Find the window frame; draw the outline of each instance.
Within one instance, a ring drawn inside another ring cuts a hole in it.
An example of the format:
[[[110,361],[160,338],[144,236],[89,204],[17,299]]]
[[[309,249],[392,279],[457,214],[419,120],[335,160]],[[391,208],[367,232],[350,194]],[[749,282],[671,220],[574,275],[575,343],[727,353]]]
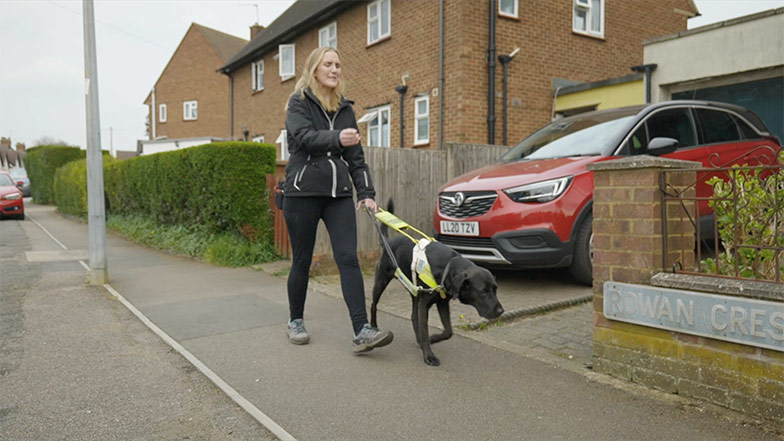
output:
[[[599,2],[599,30],[597,31],[592,29],[591,26],[593,16],[596,12],[593,4],[593,0],[573,0],[573,4],[572,31],[577,34],[600,38],[604,39],[605,31],[605,0],[595,0]],[[578,10],[585,11],[585,29],[577,29],[575,21]]]
[[[280,44],[278,47],[278,54],[279,74],[283,82],[284,81],[293,78],[296,74],[296,44]],[[284,72],[283,54],[284,50],[288,50],[289,48],[291,51],[291,72],[286,71]]]
[[[368,146],[377,147],[391,147],[391,105],[385,105],[370,109],[367,112],[358,122],[366,124]],[[383,133],[382,114],[386,113],[387,121],[387,132],[386,139],[383,139]],[[378,131],[378,145],[374,145],[371,131],[375,127]],[[375,126],[371,125],[376,119],[378,122]],[[386,141],[386,145],[383,145],[383,141]]]
[[[367,4],[367,45],[371,45],[383,40],[391,36],[391,0],[376,0]],[[371,26],[374,22],[378,22],[378,35],[374,37],[371,33]],[[377,16],[371,16],[371,10],[373,6],[376,6]],[[383,33],[383,24],[385,18],[387,22],[387,32]]]
[[[337,33],[337,22],[335,21],[323,27],[319,31],[319,47],[331,47],[337,49],[337,40],[338,42]],[[334,29],[334,37],[330,38],[329,33],[331,29]],[[330,44],[334,39],[334,45]],[[324,36],[326,31],[326,36]]]
[[[288,150],[287,139],[287,130],[284,128],[283,130],[282,128],[278,137],[275,142],[276,144],[280,145],[280,157],[282,161],[286,161],[291,157]]]
[[[253,136],[251,140],[252,142],[263,143],[265,142],[265,135],[264,134]]]
[[[519,19],[519,0],[509,0],[513,2],[514,10],[513,15],[502,11],[501,4],[503,0],[498,0],[497,5],[497,11],[499,16],[510,18]]]
[[[183,102],[183,120],[188,121],[193,121],[198,120],[198,100],[189,100]]]
[[[256,92],[264,90],[264,60],[260,58],[260,60],[251,64],[252,80],[252,91]]]
[[[167,121],[168,114],[167,109],[167,104],[163,103],[159,104],[158,111],[158,122],[161,123],[166,123]]]
[[[429,136],[430,132],[430,111],[429,94],[414,98],[414,114],[415,118],[414,129],[414,146],[429,144],[430,140]],[[420,139],[419,126],[419,121],[426,119],[427,121],[428,128],[425,139]],[[419,114],[419,103],[424,101],[426,104],[426,110],[425,114]]]

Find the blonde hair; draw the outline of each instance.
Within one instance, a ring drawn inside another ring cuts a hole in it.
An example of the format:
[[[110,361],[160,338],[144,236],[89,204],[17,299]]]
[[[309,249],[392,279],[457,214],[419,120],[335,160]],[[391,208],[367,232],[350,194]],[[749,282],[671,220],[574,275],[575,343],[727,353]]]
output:
[[[302,73],[296,84],[294,94],[299,93],[304,98],[306,89],[310,88],[321,104],[327,111],[335,111],[338,109],[345,86],[340,76],[337,85],[330,93],[324,93],[326,92],[317,81],[315,73],[318,67],[321,63],[325,54],[330,51],[335,53],[340,59],[340,55],[336,48],[328,47],[319,47],[311,52],[306,59]]]

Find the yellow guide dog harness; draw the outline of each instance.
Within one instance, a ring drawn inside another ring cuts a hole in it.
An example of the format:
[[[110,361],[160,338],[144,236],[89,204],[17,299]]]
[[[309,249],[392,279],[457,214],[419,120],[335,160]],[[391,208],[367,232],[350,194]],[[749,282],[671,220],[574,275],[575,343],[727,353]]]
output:
[[[420,292],[438,292],[442,299],[446,299],[446,289],[436,281],[433,275],[425,253],[426,247],[436,240],[398,218],[388,211],[378,208],[374,218],[368,210],[372,218],[388,254],[396,267],[395,276],[413,296],[417,296]],[[411,269],[412,278],[415,282],[418,278],[426,284],[427,288],[418,286],[407,278],[400,268],[386,238],[382,233],[379,225],[379,221],[405,236],[414,242]],[[451,259],[445,268],[442,282],[446,277],[451,263]],[[419,235],[419,239],[414,238],[412,234]]]

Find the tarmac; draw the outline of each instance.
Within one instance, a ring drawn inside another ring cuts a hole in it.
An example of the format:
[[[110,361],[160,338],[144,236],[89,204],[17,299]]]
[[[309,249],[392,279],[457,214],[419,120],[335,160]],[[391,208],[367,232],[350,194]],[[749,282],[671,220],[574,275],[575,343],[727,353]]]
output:
[[[392,345],[358,356],[351,353],[351,327],[336,277],[318,277],[311,279],[305,317],[312,343],[300,347],[287,343],[286,260],[253,268],[222,268],[135,245],[109,232],[107,241],[109,283],[102,286],[86,285],[88,226],[26,200],[27,221],[3,220],[0,230],[0,440],[175,440],[368,440],[674,440],[783,440],[784,430],[708,404],[643,388],[591,371],[591,290],[559,279],[559,273],[498,272],[499,299],[507,311],[500,321],[483,322],[470,306],[451,304],[456,336],[433,347],[443,366],[427,367],[412,335],[408,293],[391,284],[380,303],[379,326],[396,333]],[[372,276],[367,274],[365,291],[370,292]],[[431,326],[439,326],[437,318],[431,317]]]

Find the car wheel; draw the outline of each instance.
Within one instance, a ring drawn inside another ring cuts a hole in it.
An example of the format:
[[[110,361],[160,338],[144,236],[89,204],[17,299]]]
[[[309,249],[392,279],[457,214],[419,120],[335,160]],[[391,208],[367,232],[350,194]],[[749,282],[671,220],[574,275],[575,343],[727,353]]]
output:
[[[578,229],[575,239],[575,245],[573,257],[571,265],[569,269],[571,274],[578,282],[588,285],[592,285],[593,236],[592,225],[593,218],[592,214],[588,214],[583,220]]]

